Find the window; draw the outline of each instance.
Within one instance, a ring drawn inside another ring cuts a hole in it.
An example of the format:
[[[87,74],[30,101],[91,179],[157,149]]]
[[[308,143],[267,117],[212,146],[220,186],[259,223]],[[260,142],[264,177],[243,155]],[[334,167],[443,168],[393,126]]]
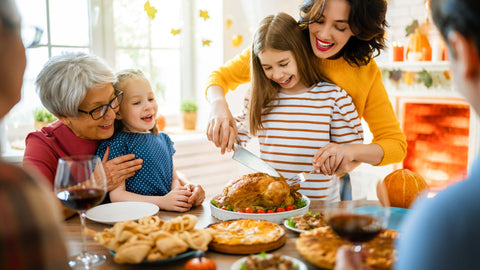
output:
[[[22,16],[24,25],[40,26],[44,31],[40,46],[27,49],[27,66],[24,78],[21,102],[15,106],[0,125],[4,130],[7,139],[13,148],[23,148],[25,136],[33,130],[33,111],[41,107],[41,103],[35,91],[35,79],[46,61],[51,57],[67,51],[81,51],[95,54],[105,59],[115,71],[127,68],[140,68],[147,74],[156,93],[160,113],[169,116],[178,114],[179,105],[183,97],[204,99],[202,81],[206,65],[193,64],[196,55],[217,60],[209,62],[208,67],[221,64],[221,54],[215,46],[204,49],[199,41],[202,32],[208,31],[209,37],[221,44],[221,0],[177,0],[173,1],[159,0],[150,0],[151,5],[155,7],[157,11],[154,19],[149,18],[144,9],[145,0],[140,1],[122,0],[17,0],[17,5]],[[195,24],[205,20],[198,18],[198,9],[210,8],[210,16],[216,17],[217,22],[210,22],[206,28],[196,28]],[[203,68],[202,74],[195,74],[198,65]],[[182,29],[180,34],[173,34],[172,29]],[[2,150],[9,145],[2,141]]]

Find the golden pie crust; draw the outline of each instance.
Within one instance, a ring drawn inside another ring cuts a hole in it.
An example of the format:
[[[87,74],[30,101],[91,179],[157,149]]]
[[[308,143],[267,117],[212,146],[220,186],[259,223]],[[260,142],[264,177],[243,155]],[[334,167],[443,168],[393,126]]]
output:
[[[281,247],[286,242],[286,235],[284,229],[279,225],[275,223],[262,220],[239,219],[235,220],[231,220],[215,223],[208,226],[209,228],[214,230],[213,239],[209,245],[209,249],[219,252],[233,254],[247,254],[258,253],[264,251],[269,251]]]
[[[324,226],[307,232],[301,233],[296,242],[296,249],[307,261],[319,267],[327,269],[333,269],[335,264],[336,256],[336,252],[339,247],[343,245],[350,245],[351,243],[338,237],[329,226]],[[396,251],[394,246],[395,240],[398,236],[398,232],[389,229],[385,229],[378,234],[375,238],[370,241],[363,244],[362,249],[367,255],[365,263],[373,269],[392,269],[396,256]]]

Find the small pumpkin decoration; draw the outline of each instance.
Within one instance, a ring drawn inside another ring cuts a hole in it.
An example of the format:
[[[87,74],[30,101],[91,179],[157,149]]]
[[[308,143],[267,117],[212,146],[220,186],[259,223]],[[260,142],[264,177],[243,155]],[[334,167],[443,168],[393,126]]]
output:
[[[158,114],[157,117],[156,121],[157,125],[159,131],[164,131],[164,130],[166,126],[166,119],[164,115],[160,114]]]
[[[201,256],[188,260],[184,266],[184,270],[215,270],[217,269],[216,264],[214,261],[208,258]]]
[[[417,28],[410,38],[408,43],[406,55],[408,60],[431,61],[432,57],[432,49],[429,42],[428,37],[420,32],[418,28]]]
[[[398,169],[387,175],[383,180],[382,180],[386,190],[390,204],[393,207],[409,208],[418,196],[424,192],[428,190],[428,186],[424,178],[420,174],[413,172],[408,169]],[[377,187],[377,196],[382,204],[383,192]]]

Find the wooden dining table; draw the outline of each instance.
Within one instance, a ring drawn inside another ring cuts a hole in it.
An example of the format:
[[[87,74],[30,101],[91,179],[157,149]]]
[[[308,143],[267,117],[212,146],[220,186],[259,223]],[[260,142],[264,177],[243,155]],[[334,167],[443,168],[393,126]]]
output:
[[[66,219],[64,226],[66,234],[67,247],[70,255],[73,256],[79,254],[81,250],[81,228],[79,216],[77,215],[67,220]],[[107,259],[105,263],[94,269],[139,269],[140,265],[124,264],[118,264],[113,261],[113,257],[107,249],[90,237],[87,240],[87,252],[106,255]],[[300,260],[307,265],[308,269],[319,269],[306,261],[297,251],[295,245],[295,240],[299,237],[299,233],[286,229],[286,243],[281,247],[268,253],[275,253],[289,256]],[[203,204],[190,210],[186,213],[194,215],[198,217],[198,222],[195,228],[204,228],[213,223],[220,221],[211,215],[210,203],[206,200]],[[218,270],[228,270],[234,262],[247,255],[235,255],[218,253],[213,251],[206,251],[205,256],[215,262]],[[150,263],[141,265],[141,269],[184,269],[184,265],[191,258],[184,258],[166,263]],[[99,223],[86,219],[86,228],[99,232],[113,225]],[[185,213],[163,211],[159,211],[157,214],[161,219],[169,220]],[[323,201],[311,201],[309,209],[313,212],[320,212],[323,208]],[[361,206],[378,205],[378,201],[363,201]]]

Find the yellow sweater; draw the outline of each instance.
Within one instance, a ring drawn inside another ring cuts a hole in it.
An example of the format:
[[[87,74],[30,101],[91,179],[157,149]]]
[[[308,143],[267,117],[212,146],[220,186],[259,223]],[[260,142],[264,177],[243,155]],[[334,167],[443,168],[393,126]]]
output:
[[[349,65],[343,58],[333,60],[322,59],[319,68],[322,74],[331,81],[347,91],[352,98],[359,115],[365,119],[373,136],[373,142],[381,146],[384,152],[384,156],[382,161],[377,165],[380,166],[400,162],[405,158],[407,145],[405,136],[400,127],[382,80],[381,72],[374,60],[370,61],[367,65],[359,67]],[[229,61],[209,76],[207,82],[207,88],[212,85],[217,85],[223,88],[226,93],[237,88],[239,84],[250,82],[250,49],[248,48],[239,55]]]

